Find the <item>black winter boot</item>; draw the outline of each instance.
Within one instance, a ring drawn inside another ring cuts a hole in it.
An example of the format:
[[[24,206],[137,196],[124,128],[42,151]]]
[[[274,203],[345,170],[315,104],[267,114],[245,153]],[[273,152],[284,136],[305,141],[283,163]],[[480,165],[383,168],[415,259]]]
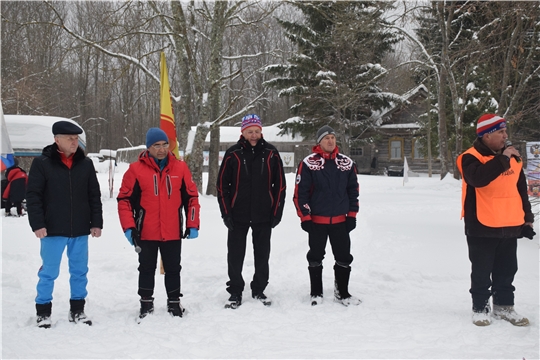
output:
[[[52,325],[51,317],[52,307],[52,303],[49,303],[45,304],[36,304],[36,312],[37,316],[36,321],[38,327],[41,328],[50,328]]]
[[[142,319],[148,315],[153,313],[154,309],[154,305],[153,302],[154,298],[152,297],[141,297],[140,302],[141,308],[140,306],[140,311],[139,318]]]
[[[311,305],[314,306],[322,303],[323,287],[322,281],[322,277],[323,265],[318,265],[316,266],[308,266],[309,273],[310,277],[310,285],[311,289],[310,293],[311,297]]]
[[[80,322],[90,326],[92,325],[92,322],[87,316],[84,312],[85,300],[83,299],[81,300],[70,300],[70,304],[69,321],[71,322],[78,323]]]
[[[353,305],[359,305],[362,301],[348,293],[348,287],[350,276],[351,269],[350,266],[343,266],[336,263],[334,266],[335,280],[334,300],[346,306]]]
[[[167,302],[167,309],[170,315],[173,316],[178,317],[182,317],[185,310],[182,306],[179,298],[175,298],[177,299],[168,299]]]
[[[242,303],[242,294],[233,294],[235,293],[231,294],[226,304],[225,303],[225,308],[230,309],[237,309]]]

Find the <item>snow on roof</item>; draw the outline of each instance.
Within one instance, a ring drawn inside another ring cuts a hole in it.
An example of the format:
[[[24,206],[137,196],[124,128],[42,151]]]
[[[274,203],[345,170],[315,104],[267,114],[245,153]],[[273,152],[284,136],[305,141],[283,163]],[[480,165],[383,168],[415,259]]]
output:
[[[385,129],[408,129],[413,128],[420,129],[420,125],[416,123],[406,123],[402,124],[391,124],[381,125],[380,128]]]
[[[24,152],[19,155],[28,155],[33,156],[41,154],[42,149],[54,142],[54,136],[52,133],[52,126],[55,122],[63,120],[71,122],[82,128],[74,121],[70,119],[60,117],[48,116],[22,115],[10,115],[4,114],[7,129],[13,150],[17,154],[18,150],[34,150],[30,153]],[[79,135],[79,144],[84,150],[86,147],[86,136],[83,129],[83,133]]]
[[[391,100],[390,107],[383,109],[379,111],[373,111],[371,117],[379,125],[382,123],[384,116],[396,108],[397,104]],[[407,102],[410,98],[416,94],[421,90],[427,93],[427,89],[422,83],[416,87],[404,93],[401,97],[403,102]]]

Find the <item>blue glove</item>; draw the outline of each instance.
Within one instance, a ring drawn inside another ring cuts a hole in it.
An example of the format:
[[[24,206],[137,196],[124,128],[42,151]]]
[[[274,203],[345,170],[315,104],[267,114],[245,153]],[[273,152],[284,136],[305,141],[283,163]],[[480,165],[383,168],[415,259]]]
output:
[[[198,230],[195,228],[189,228],[187,238],[190,239],[194,239],[198,237]]]
[[[132,246],[134,245],[132,237],[132,228],[128,228],[130,229],[127,229],[124,233],[127,239]]]

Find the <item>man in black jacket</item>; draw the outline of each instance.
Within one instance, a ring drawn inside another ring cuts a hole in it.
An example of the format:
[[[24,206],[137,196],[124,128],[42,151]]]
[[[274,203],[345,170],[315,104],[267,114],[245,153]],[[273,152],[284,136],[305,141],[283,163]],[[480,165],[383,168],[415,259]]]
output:
[[[88,325],[93,324],[84,312],[85,299],[87,295],[88,249],[88,234],[99,238],[103,224],[100,188],[92,161],[85,156],[84,152],[78,145],[78,136],[83,130],[75,124],[67,121],[57,121],[52,127],[55,143],[44,148],[41,155],[32,162],[29,174],[27,197],[27,207],[30,225],[35,234],[41,241],[41,251],[42,265],[38,273],[36,305],[38,327],[45,328],[51,327],[51,316],[54,282],[58,276],[62,255],[66,247],[69,261],[70,283],[70,304],[69,321],[76,323],[81,322]]]
[[[231,308],[236,308],[241,305],[245,283],[242,277],[242,270],[246,248],[246,238],[250,227],[252,232],[255,271],[251,285],[252,297],[261,301],[266,307],[272,303],[264,293],[269,277],[269,267],[270,241],[272,229],[281,221],[283,210],[286,186],[282,161],[276,148],[265,141],[262,135],[262,127],[260,118],[254,114],[249,114],[242,119],[241,136],[237,143],[228,149],[225,154],[219,171],[217,185],[219,205],[224,223],[228,229],[227,254],[229,280],[227,284],[227,291],[231,294],[226,307]]]
[[[327,242],[329,238],[335,260],[334,269],[335,281],[334,300],[346,306],[361,304],[360,300],[348,292],[348,287],[353,257],[350,251],[351,243],[349,234],[356,226],[356,216],[359,210],[358,198],[359,194],[359,187],[356,167],[352,159],[340,153],[336,143],[335,131],[327,124],[317,131],[317,145],[313,147],[313,153],[306,157],[298,166],[295,190],[293,199],[301,224],[302,229],[309,234],[309,249],[307,256],[311,288],[311,305],[318,305],[323,301],[322,266]]]

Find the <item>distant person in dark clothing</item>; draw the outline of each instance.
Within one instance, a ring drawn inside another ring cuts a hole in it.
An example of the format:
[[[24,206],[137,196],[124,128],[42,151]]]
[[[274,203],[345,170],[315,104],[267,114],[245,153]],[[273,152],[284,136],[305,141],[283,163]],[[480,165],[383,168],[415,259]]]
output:
[[[534,217],[528,197],[526,181],[519,152],[512,146],[506,145],[507,135],[506,120],[495,114],[485,114],[479,118],[477,126],[477,137],[472,147],[457,157],[457,166],[462,176],[462,216],[464,220],[471,270],[471,287],[469,291],[472,297],[472,323],[478,326],[486,326],[491,324],[491,316],[497,319],[503,319],[517,326],[529,326],[529,320],[514,310],[514,290],[513,281],[518,269],[517,254],[517,239],[523,237],[533,238],[535,234],[533,227]],[[493,303],[493,314],[489,302],[491,296]]]
[[[58,277],[63,253],[66,247],[70,274],[70,310],[68,316],[70,322],[91,325],[92,321],[84,313],[85,299],[87,295],[88,251],[88,234],[100,238],[103,225],[102,208],[100,188],[93,163],[78,145],[79,139],[78,135],[82,133],[82,129],[75,124],[67,121],[57,121],[52,126],[55,142],[43,148],[42,155],[34,159],[30,168],[27,195],[27,207],[30,226],[41,242],[40,254],[42,259],[42,265],[38,272],[37,297],[36,296],[37,326],[41,328],[50,328],[54,282]]]
[[[286,187],[282,160],[277,149],[265,140],[262,133],[261,119],[255,114],[248,114],[242,120],[240,140],[226,151],[219,171],[217,184],[218,200],[223,221],[228,230],[227,249],[228,274],[227,291],[231,294],[225,307],[234,309],[241,305],[245,283],[242,275],[242,271],[246,250],[247,232],[251,227],[255,266],[255,272],[250,285],[252,296],[267,306],[271,305],[271,301],[264,293],[268,283],[269,273],[270,242],[272,229],[280,223],[282,217]]]
[[[15,164],[6,171],[7,186],[3,192],[2,198],[5,202],[5,216],[12,216],[11,211],[12,206],[16,207],[17,213],[19,217],[24,215],[22,202],[25,200],[28,177],[25,170],[18,166],[18,160],[15,158]]]
[[[353,257],[350,251],[351,243],[349,234],[356,226],[356,216],[359,210],[359,186],[357,176],[357,169],[352,159],[340,153],[336,143],[335,131],[326,124],[317,131],[317,144],[313,148],[313,153],[307,156],[298,166],[295,190],[293,199],[301,224],[302,229],[308,233],[309,249],[307,256],[311,288],[311,305],[318,305],[323,301],[322,264],[328,239],[331,245],[335,261],[334,268],[335,281],[334,300],[346,306],[361,304],[360,300],[348,292],[348,288]]]

